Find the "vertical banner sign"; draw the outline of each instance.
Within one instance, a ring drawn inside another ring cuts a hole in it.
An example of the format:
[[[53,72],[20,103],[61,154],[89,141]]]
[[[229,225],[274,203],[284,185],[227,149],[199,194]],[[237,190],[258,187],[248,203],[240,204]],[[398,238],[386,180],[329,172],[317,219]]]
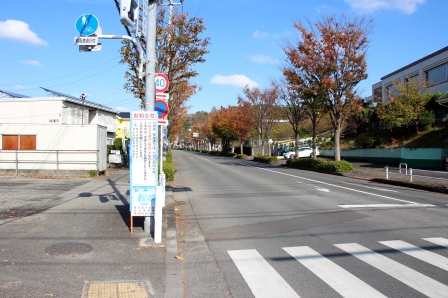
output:
[[[131,112],[130,127],[130,190],[130,208],[131,216],[154,216],[155,201],[156,193],[156,187],[158,184],[158,173],[157,169],[158,161],[158,116],[157,112],[149,111],[138,111],[136,112]]]

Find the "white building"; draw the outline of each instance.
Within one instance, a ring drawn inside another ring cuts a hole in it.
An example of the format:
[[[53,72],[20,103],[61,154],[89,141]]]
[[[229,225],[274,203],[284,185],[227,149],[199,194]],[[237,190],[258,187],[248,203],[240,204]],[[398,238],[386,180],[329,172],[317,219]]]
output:
[[[116,123],[115,119],[118,112],[107,107],[82,99],[45,89],[57,97],[39,97],[33,98],[0,90],[0,92],[11,97],[9,98],[0,98],[0,172],[54,172],[61,173],[93,170],[104,171],[107,165],[107,144],[112,144],[116,133]]]

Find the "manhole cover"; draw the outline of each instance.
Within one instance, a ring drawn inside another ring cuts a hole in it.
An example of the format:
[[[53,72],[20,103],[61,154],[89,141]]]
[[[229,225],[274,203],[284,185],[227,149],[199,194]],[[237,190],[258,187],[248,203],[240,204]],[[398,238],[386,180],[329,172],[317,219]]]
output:
[[[66,243],[60,243],[52,245],[46,248],[45,249],[45,253],[51,255],[65,255],[78,254],[82,254],[87,253],[93,250],[93,247],[85,243],[72,242],[68,242]]]

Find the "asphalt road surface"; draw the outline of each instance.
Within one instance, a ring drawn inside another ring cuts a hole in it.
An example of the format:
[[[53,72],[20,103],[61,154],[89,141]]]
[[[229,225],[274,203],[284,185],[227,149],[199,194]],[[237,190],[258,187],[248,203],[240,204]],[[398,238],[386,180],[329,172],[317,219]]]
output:
[[[414,297],[448,297],[448,195],[428,192],[344,177],[261,164],[254,162],[179,150],[172,153],[177,171],[174,186],[174,196],[176,207],[179,254],[182,258],[182,277],[186,297]]]

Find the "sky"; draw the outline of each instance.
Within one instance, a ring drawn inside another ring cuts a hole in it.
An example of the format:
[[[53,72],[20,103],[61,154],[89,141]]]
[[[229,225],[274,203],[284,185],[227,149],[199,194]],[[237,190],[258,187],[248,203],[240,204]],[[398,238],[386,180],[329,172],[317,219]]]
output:
[[[282,48],[286,42],[296,40],[298,33],[293,24],[308,19],[313,23],[325,16],[346,14],[351,19],[364,17],[373,19],[374,23],[367,52],[368,78],[357,85],[363,98],[372,94],[371,86],[380,81],[382,77],[448,45],[447,37],[448,19],[446,15],[448,8],[448,0],[280,0],[276,1],[262,0],[184,0],[184,6],[175,6],[192,17],[204,18],[206,29],[202,34],[202,38],[210,37],[209,53],[203,57],[206,61],[193,67],[200,73],[194,80],[202,89],[188,101],[189,113],[200,111],[210,112],[213,107],[235,105],[245,85],[262,89],[269,88],[271,80],[280,79],[282,75],[280,69],[286,60]],[[126,65],[119,64],[121,41],[101,39],[102,49],[97,52],[79,52],[78,46],[74,45],[74,38],[79,35],[75,27],[76,20],[83,14],[92,14],[98,18],[103,34],[125,35],[126,31],[121,23],[113,0],[24,0],[20,1],[3,1],[0,11],[0,89],[33,97],[48,96],[41,87],[78,97],[82,94],[87,94],[87,100],[121,111],[139,111],[140,100],[124,90]],[[165,5],[158,9],[166,9]]]

